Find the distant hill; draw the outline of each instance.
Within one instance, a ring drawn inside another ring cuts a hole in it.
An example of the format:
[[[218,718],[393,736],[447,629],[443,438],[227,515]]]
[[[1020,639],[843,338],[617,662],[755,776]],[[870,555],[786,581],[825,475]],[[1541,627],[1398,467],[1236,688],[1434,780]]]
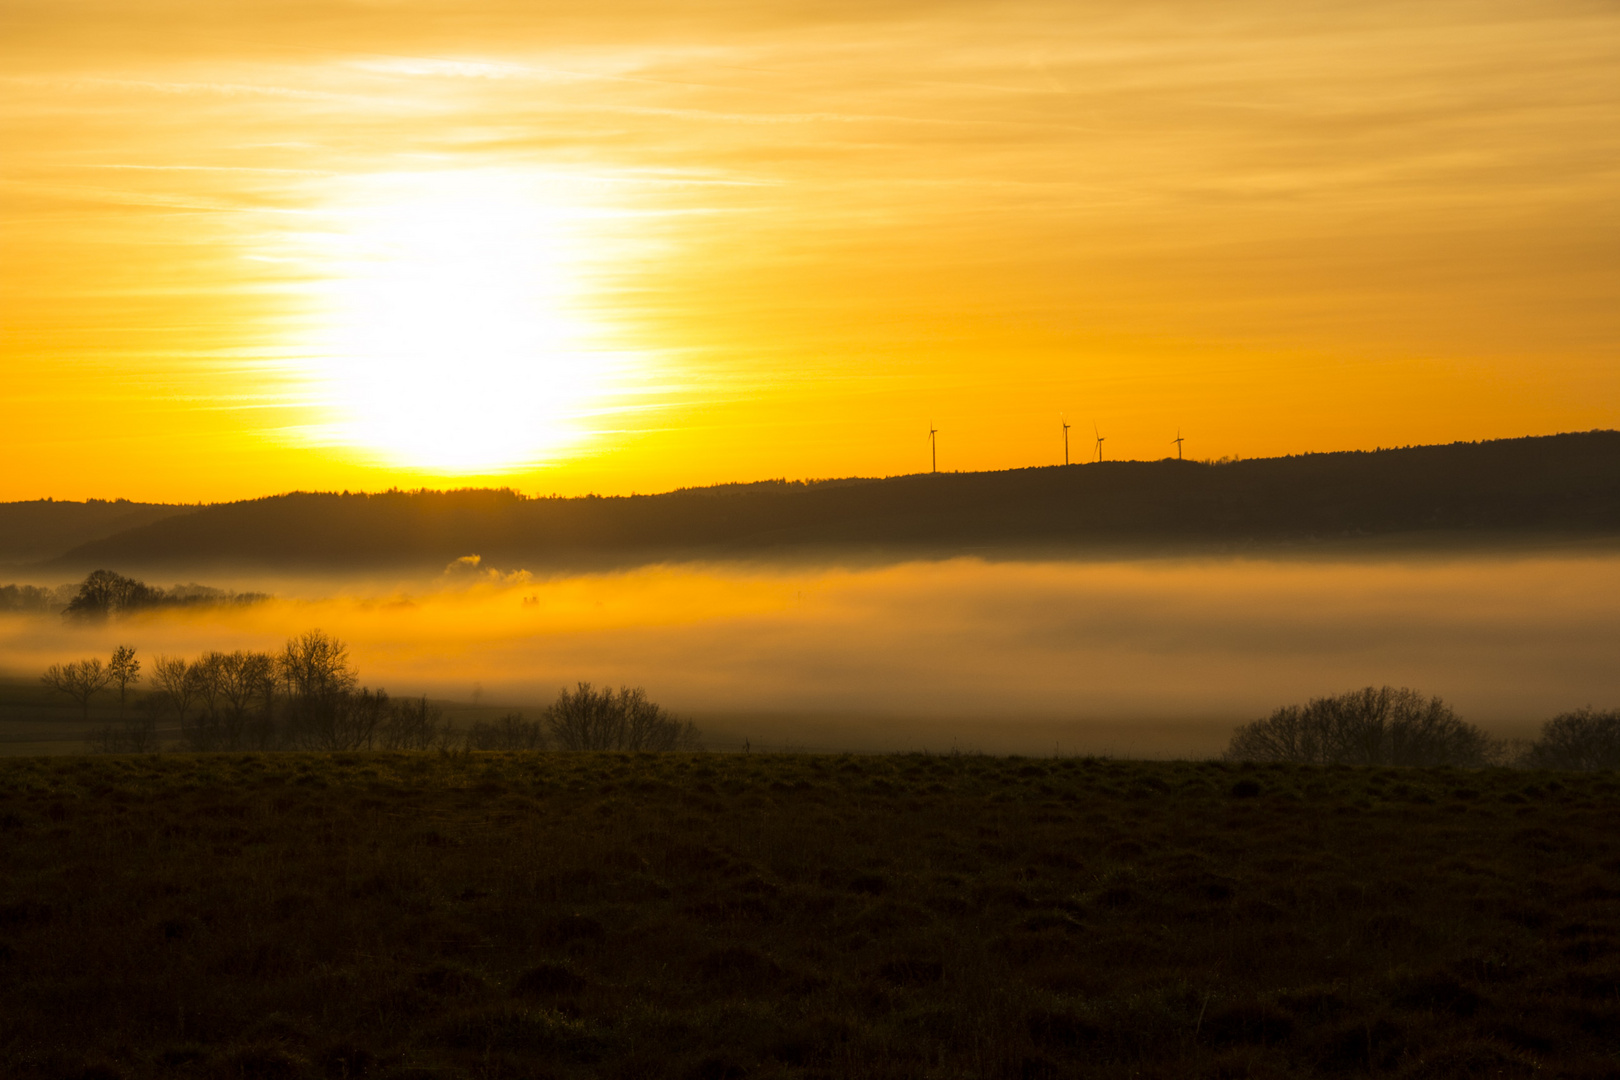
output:
[[[40,500],[0,504],[0,565],[32,563],[51,558],[84,544],[170,517],[195,512],[196,506],[186,506],[95,500],[84,502]]]
[[[1466,534],[1553,533],[1620,537],[1620,432],[1599,432],[1362,452],[1314,454],[1216,464],[1162,460],[803,483],[767,482],[623,497],[531,498],[499,490],[363,494],[295,493],[198,509],[85,543],[50,564],[64,571],[213,565],[271,569],[438,566],[472,553],[502,567],[777,553],[806,548],[917,549],[940,553],[1013,546],[1086,547],[1133,544],[1181,547],[1405,536],[1452,540]]]

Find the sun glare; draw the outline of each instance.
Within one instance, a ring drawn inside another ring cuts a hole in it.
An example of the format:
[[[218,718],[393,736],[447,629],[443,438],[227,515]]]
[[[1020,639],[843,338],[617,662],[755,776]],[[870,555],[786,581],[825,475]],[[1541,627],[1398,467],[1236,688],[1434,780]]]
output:
[[[589,416],[602,408],[622,376],[626,358],[601,347],[597,329],[586,315],[586,260],[581,252],[595,211],[563,200],[546,178],[507,173],[448,171],[366,177],[325,209],[331,224],[315,236],[320,311],[311,350],[314,376],[329,417],[319,434],[394,465],[452,474],[508,471],[552,458],[586,437]]]

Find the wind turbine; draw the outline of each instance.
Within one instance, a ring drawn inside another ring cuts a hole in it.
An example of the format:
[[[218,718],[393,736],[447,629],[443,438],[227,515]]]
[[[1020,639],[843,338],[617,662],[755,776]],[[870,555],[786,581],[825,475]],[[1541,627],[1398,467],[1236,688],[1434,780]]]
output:
[[[929,437],[930,441],[931,459],[931,471],[937,474],[937,439],[936,441],[937,430],[930,421]]]
[[[1178,435],[1172,442],[1177,445],[1178,451],[1178,460],[1182,460],[1182,446],[1183,440],[1178,428]]]
[[[1102,445],[1106,438],[1101,435],[1094,422],[1094,433],[1096,437],[1097,462],[1101,463],[1103,459],[1103,449]]]
[[[1064,456],[1064,463],[1066,467],[1070,462],[1068,432],[1070,427],[1065,418],[1060,418],[1063,434]]]

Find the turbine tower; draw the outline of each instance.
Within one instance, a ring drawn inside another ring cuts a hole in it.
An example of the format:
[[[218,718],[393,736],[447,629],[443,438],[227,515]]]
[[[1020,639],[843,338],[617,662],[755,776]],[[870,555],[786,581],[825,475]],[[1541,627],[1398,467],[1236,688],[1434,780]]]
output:
[[[1060,417],[1063,435],[1064,461],[1065,466],[1070,464],[1068,432],[1070,427],[1066,420]]]
[[[937,430],[930,421],[929,437],[930,441],[931,459],[931,472],[937,473],[937,439],[936,441]]]
[[[1095,441],[1097,456],[1097,462],[1101,463],[1103,459],[1103,444],[1105,437],[1101,436],[1096,424],[1094,422],[1094,434],[1097,436]]]
[[[1178,460],[1182,460],[1182,447],[1183,439],[1178,428],[1177,437],[1172,442],[1178,447]]]

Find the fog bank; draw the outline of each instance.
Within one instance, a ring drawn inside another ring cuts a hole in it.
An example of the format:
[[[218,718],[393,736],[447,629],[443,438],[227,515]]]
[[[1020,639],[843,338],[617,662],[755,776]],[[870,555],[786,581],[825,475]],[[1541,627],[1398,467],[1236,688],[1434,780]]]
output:
[[[0,619],[0,665],[25,676],[51,663],[133,644],[145,655],[278,646],[291,634],[317,626],[348,640],[364,683],[401,693],[532,707],[576,680],[644,686],[657,701],[699,719],[718,738],[812,747],[920,748],[1168,754],[1218,751],[1232,725],[1288,702],[1368,684],[1403,684],[1447,698],[1465,717],[1503,734],[1527,734],[1552,713],[1588,704],[1619,705],[1620,557],[1542,556],[1367,562],[1208,560],[1145,562],[994,562],[966,559],[865,568],[741,565],[679,565],[547,579],[469,570],[387,588],[330,582],[236,582],[282,595],[262,605],[144,614],[88,627],[45,616]]]

